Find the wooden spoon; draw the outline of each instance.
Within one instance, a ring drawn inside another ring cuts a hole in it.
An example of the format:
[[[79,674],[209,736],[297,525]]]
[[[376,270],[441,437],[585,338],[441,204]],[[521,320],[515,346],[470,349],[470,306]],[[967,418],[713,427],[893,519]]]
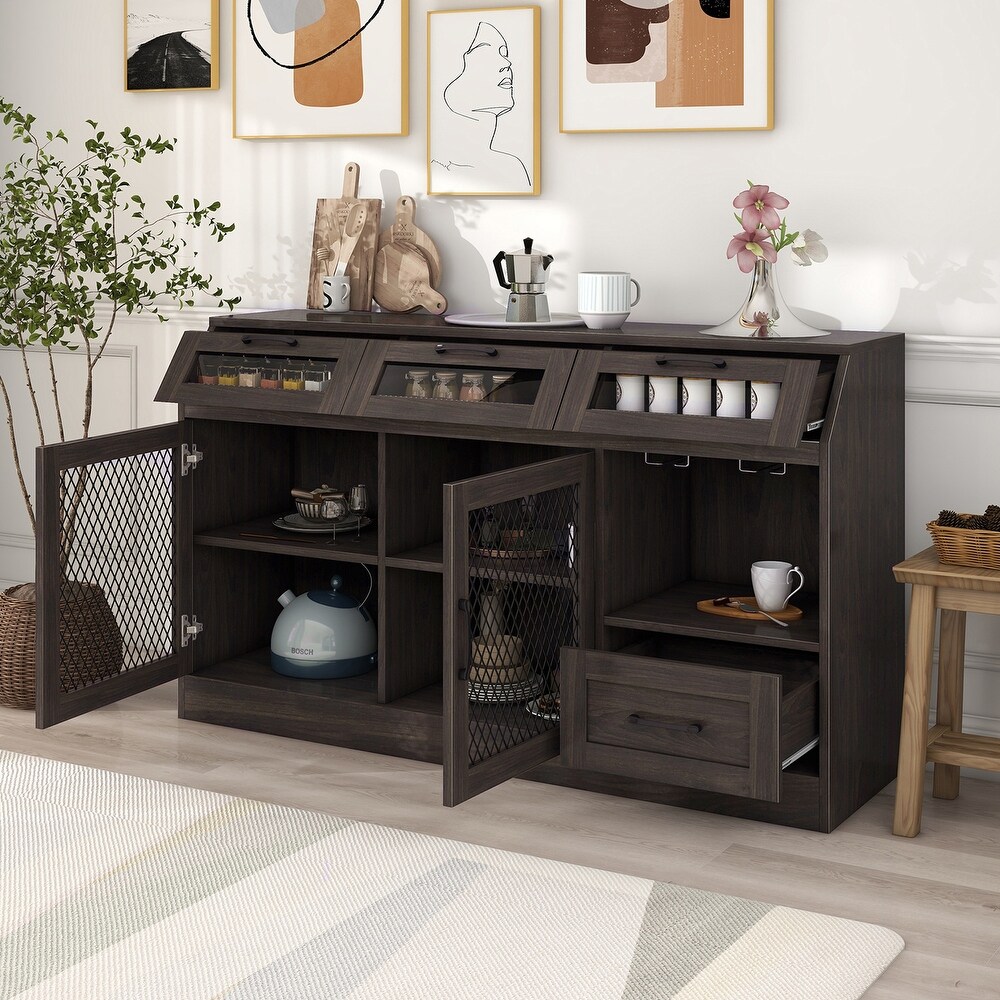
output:
[[[363,202],[355,202],[350,208],[343,227],[339,252],[339,258],[334,276],[345,276],[350,258],[362,234],[367,218],[367,209]]]

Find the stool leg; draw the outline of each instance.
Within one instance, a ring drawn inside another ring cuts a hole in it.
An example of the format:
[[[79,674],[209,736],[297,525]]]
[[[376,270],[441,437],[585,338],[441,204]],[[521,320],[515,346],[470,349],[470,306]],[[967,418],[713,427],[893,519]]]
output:
[[[936,587],[916,584],[912,588],[908,633],[893,831],[895,835],[913,837],[919,833],[922,813],[923,785],[926,757],[931,670],[935,621],[935,603]]]
[[[941,610],[939,641],[937,711],[937,724],[950,726],[952,732],[962,733],[963,723],[965,637],[966,613],[962,611]],[[935,798],[954,799],[959,795],[960,775],[960,766],[935,763],[934,768],[933,793]]]

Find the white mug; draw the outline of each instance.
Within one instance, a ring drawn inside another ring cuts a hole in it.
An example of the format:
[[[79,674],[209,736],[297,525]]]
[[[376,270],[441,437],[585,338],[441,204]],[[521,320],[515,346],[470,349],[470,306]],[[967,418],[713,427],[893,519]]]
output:
[[[648,380],[648,408],[651,413],[677,414],[678,410],[678,380],[676,376],[650,376]]]
[[[704,377],[683,377],[681,381],[681,412],[686,415],[711,415],[712,409],[712,380]]]
[[[580,272],[578,279],[578,308],[580,313],[598,313],[627,314],[640,299],[640,285],[628,272]],[[633,299],[630,285],[635,287],[635,295]]]
[[[616,379],[616,409],[620,411],[643,411],[645,407],[645,376],[641,375],[617,374]]]
[[[804,584],[804,578],[800,568],[787,562],[775,561],[759,561],[753,563],[751,569],[751,578],[754,594],[758,608],[764,611],[780,611],[786,607],[791,597],[800,590]],[[792,590],[792,575],[798,575],[799,585]]]
[[[346,275],[340,276],[328,276],[323,277],[322,281],[323,291],[323,310],[334,312],[345,312],[350,310],[351,282],[350,276]]]
[[[746,397],[746,382],[742,380],[728,380],[718,379],[716,383],[716,416],[723,417],[745,418],[747,414]]]
[[[776,410],[781,383],[762,381],[751,381],[750,415],[752,419],[773,419]]]

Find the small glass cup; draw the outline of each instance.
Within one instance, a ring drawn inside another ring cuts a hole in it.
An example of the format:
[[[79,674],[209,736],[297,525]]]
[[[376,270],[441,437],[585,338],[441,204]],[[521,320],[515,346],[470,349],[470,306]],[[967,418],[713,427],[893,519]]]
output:
[[[239,367],[232,365],[220,365],[218,369],[218,385],[223,386],[238,386],[239,382]]]

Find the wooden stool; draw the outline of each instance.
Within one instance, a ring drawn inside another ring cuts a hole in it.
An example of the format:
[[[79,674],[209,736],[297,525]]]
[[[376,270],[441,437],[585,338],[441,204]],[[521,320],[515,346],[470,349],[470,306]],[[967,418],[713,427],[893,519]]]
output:
[[[893,567],[897,582],[912,584],[893,831],[895,835],[913,837],[920,832],[925,762],[934,762],[933,796],[952,800],[959,794],[960,766],[1000,772],[1000,738],[962,735],[966,612],[1000,614],[1000,571],[940,563],[933,546]],[[936,726],[927,730],[936,611],[941,610]]]

